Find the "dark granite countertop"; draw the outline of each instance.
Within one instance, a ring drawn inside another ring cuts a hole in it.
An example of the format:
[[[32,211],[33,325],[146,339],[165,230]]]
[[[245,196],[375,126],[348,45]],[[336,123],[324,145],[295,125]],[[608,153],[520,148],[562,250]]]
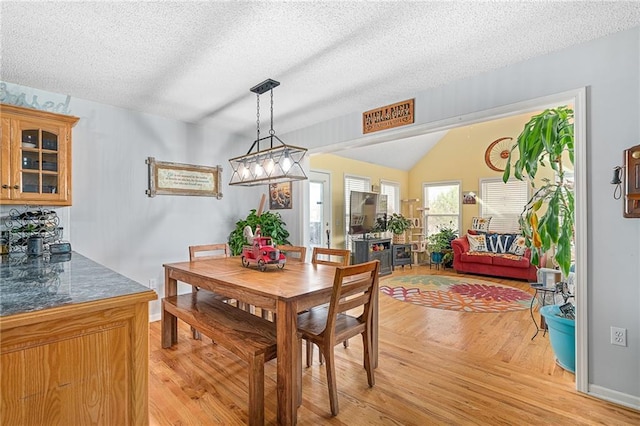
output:
[[[31,257],[21,254],[1,256],[0,264],[0,317],[52,308],[64,305],[88,302],[149,291],[148,288],[73,251],[72,253]]]

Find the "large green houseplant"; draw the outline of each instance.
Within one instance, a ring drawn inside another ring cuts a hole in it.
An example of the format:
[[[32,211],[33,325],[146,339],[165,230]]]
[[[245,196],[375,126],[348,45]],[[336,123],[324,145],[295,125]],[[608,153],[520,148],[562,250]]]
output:
[[[573,182],[566,179],[565,161],[574,162],[574,141],[573,110],[564,105],[553,109],[548,109],[537,115],[533,116],[523,129],[511,151],[503,175],[503,182],[507,182],[511,175],[520,180],[529,179],[533,183],[540,166],[544,167],[549,166],[554,170],[556,177],[553,181],[547,178],[542,179],[543,183],[539,188],[535,188],[533,195],[524,208],[519,221],[527,246],[532,249],[532,264],[540,266],[541,256],[552,248],[555,252],[555,261],[565,277],[569,274],[572,258],[572,246],[574,238],[574,222],[575,218],[574,203]],[[517,150],[518,158],[512,166],[512,156]]]
[[[394,235],[399,235],[403,234],[406,230],[410,229],[412,225],[412,222],[401,214],[393,213],[388,220],[387,225],[387,230],[391,231]]]
[[[230,249],[233,255],[238,255],[242,253],[242,249],[244,245],[249,244],[244,235],[244,228],[249,225],[254,233],[259,224],[262,235],[271,237],[274,244],[290,245],[288,238],[290,234],[286,229],[286,224],[282,219],[280,213],[267,211],[257,216],[256,209],[252,209],[249,214],[245,219],[236,222],[236,228],[230,234],[228,240]]]

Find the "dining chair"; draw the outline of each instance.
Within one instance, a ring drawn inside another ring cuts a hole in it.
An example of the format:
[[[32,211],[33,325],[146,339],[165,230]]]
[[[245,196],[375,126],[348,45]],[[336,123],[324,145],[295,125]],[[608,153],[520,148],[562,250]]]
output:
[[[297,330],[300,344],[302,339],[317,345],[326,359],[326,370],[330,404],[332,416],[337,416],[339,409],[338,404],[334,352],[334,347],[337,343],[362,334],[364,351],[364,366],[366,371],[369,386],[373,387],[375,383],[372,352],[372,318],[373,306],[372,299],[378,290],[379,259],[369,262],[348,266],[340,266],[336,268],[331,298],[328,306],[313,308],[298,315],[298,326]],[[355,316],[353,309],[359,315]]]
[[[297,262],[304,263],[306,260],[306,247],[302,246],[282,245],[277,245],[276,248],[285,254],[287,262]],[[261,316],[265,319],[269,319],[274,322],[276,321],[275,313],[269,311],[265,309],[261,309]]]
[[[217,243],[215,244],[197,245],[189,246],[189,258],[190,262],[217,259],[227,257],[229,257],[231,252],[227,243]],[[193,327],[191,327],[192,334],[194,339],[201,340],[201,333]],[[200,290],[197,286],[192,286],[192,292],[196,292]],[[229,302],[228,298],[221,296],[217,299]]]
[[[351,251],[346,249],[334,249],[330,248],[314,247],[312,254],[312,264],[321,264],[337,266],[345,266],[350,264],[350,257]]]
[[[230,256],[230,249],[227,243],[221,243],[217,244],[198,245],[189,246],[189,260],[192,261],[204,260],[208,260]]]
[[[283,245],[277,245],[277,249],[284,253],[288,261],[296,261],[304,263],[306,260],[306,247],[301,246]]]
[[[344,249],[334,249],[330,248],[314,247],[312,254],[312,264],[321,264],[333,266],[349,266],[351,259],[351,254],[350,250]],[[311,365],[313,360],[313,345],[309,342],[307,342],[306,349],[307,368]],[[323,358],[321,350],[319,353],[319,363],[323,365]],[[348,339],[343,342],[345,349],[349,344]]]

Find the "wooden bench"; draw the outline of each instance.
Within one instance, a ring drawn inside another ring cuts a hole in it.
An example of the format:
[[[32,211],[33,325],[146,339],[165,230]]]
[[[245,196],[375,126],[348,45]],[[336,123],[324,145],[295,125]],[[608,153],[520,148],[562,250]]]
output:
[[[277,357],[276,328],[274,323],[232,306],[218,299],[214,293],[200,291],[199,292],[163,298],[163,309],[195,328],[218,344],[226,348],[249,363],[249,395],[248,408],[250,425],[264,425],[264,363]]]

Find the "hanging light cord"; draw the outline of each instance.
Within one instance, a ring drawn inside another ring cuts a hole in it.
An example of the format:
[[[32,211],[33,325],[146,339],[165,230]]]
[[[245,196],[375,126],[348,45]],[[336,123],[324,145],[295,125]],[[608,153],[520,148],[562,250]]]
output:
[[[271,89],[270,92],[271,97],[270,104],[270,113],[271,127],[269,131],[269,133],[272,137],[275,133],[273,126],[273,89]],[[273,136],[271,139],[271,148],[273,148]]]
[[[257,115],[256,113],[257,121],[256,119],[257,126],[257,135],[256,140],[258,144],[257,149],[259,151],[260,130],[260,101],[259,103],[260,97],[260,93],[256,94],[257,98]]]

